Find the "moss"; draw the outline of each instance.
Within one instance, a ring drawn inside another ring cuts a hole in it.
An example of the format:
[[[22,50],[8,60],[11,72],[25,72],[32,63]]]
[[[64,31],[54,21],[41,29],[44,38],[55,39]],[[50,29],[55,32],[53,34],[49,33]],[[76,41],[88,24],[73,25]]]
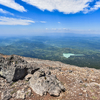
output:
[[[93,96],[92,95],[92,99],[97,100],[97,97]]]
[[[48,78],[44,77],[46,81],[46,79]]]
[[[15,90],[10,93],[13,94],[17,92],[17,90]]]
[[[30,81],[26,80],[25,83],[26,81],[26,83]]]
[[[13,85],[17,82],[13,82],[12,85]]]
[[[85,88],[87,87],[84,83],[84,85],[81,86]]]
[[[15,63],[16,64],[18,64],[17,60]]]

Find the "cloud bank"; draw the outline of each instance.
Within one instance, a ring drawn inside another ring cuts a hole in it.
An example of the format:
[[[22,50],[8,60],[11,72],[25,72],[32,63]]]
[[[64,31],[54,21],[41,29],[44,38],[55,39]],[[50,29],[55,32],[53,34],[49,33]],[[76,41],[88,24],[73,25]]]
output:
[[[0,17],[0,25],[28,25],[32,23],[35,23],[35,21],[23,19],[12,18],[6,17]]]
[[[6,14],[15,15],[7,11],[0,8],[0,13]]]
[[[45,33],[51,33],[49,34],[54,33],[52,34],[57,33],[69,33],[67,34],[71,33],[72,35],[72,33],[79,34],[100,34],[100,30],[88,29],[83,29],[85,30],[81,29],[75,29],[61,28],[46,28],[44,32]]]
[[[26,2],[26,3],[34,6],[38,8],[43,11],[46,10],[51,11],[51,12],[55,10],[59,10],[57,11],[62,12],[65,14],[69,14],[71,13],[73,14],[77,13],[81,11],[84,13],[89,13],[87,12],[98,10],[100,7],[100,0],[98,1],[99,0],[22,0],[20,1]],[[21,12],[25,12],[27,11],[24,7],[19,4],[14,1],[16,0],[0,0],[0,4],[16,10]],[[95,1],[96,1],[96,2],[92,8],[90,5],[90,3],[93,3]]]
[[[16,10],[22,12],[26,11],[26,9],[22,6],[19,4],[14,1],[16,0],[0,0],[0,4],[8,7]]]
[[[31,5],[35,6],[40,9],[44,11],[45,10],[51,11],[56,10],[60,11],[58,12],[62,12],[66,14],[74,13],[72,14],[82,11],[84,11],[85,8],[89,7],[89,3],[93,1],[94,0],[21,0]]]

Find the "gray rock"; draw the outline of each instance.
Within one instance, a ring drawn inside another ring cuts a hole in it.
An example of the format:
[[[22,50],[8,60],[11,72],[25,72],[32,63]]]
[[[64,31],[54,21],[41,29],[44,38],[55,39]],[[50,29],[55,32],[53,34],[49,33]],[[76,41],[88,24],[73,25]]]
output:
[[[69,74],[70,73],[74,72],[72,70],[68,70]]]
[[[88,95],[86,92],[86,97],[87,99]]]
[[[83,83],[83,81],[81,80],[78,82]]]
[[[10,100],[11,96],[10,92],[6,90],[3,92],[2,92],[1,96],[1,100]]]
[[[32,76],[32,74],[29,74],[25,76],[25,80],[28,81],[29,81],[29,80]]]
[[[39,71],[35,72],[30,80],[30,86],[33,90],[34,92],[42,96],[48,92],[49,94],[55,96],[59,96],[61,91],[64,91],[65,90],[64,86],[60,83],[61,82],[57,80],[56,76],[52,75],[46,75],[44,71]]]
[[[16,98],[19,99],[25,99],[26,95],[24,89],[20,90],[18,90],[17,93]]]
[[[15,81],[21,79],[27,74],[27,70],[26,65],[20,64],[17,65],[5,66],[5,69],[3,66],[0,72],[1,76],[5,78],[6,78],[7,82]]]
[[[85,78],[84,81],[87,81],[87,78]]]
[[[22,89],[17,91],[16,98],[19,99],[25,99],[27,97],[31,96],[32,92],[30,88],[26,87],[25,87]]]
[[[40,66],[36,64],[38,63],[27,63],[27,70],[28,74],[33,74],[38,70],[40,69]]]
[[[30,88],[28,88],[26,92],[26,97],[30,97],[32,93],[32,92]]]
[[[79,96],[82,96],[82,93],[79,93]]]
[[[6,58],[1,57],[0,60],[0,75],[6,79],[8,83],[9,82],[16,81],[24,78],[24,76],[26,80],[29,80],[30,78],[29,84],[30,82],[30,86],[33,90],[33,91],[42,96],[43,95],[47,93],[47,92],[51,95],[55,96],[59,96],[61,91],[65,91],[65,88],[64,87],[59,80],[57,80],[56,76],[51,74],[51,72],[47,69],[49,68],[45,68],[41,66],[42,65],[35,62],[28,62],[24,60],[23,59],[23,58],[16,55],[11,55],[10,57]],[[27,90],[20,90],[16,92],[18,93],[17,94],[16,98],[20,98],[24,99],[26,95],[27,94],[31,95],[31,90],[30,90],[26,93],[25,91]],[[9,94],[8,97],[10,98]],[[27,75],[30,74],[32,75]]]
[[[52,72],[48,71],[47,70],[46,75],[51,75],[51,73]]]
[[[5,59],[6,58],[1,57],[0,60],[0,76],[4,77],[5,79],[6,77],[7,82],[16,81],[20,79],[23,79],[29,72],[30,74],[33,73],[39,69],[34,63],[28,63],[24,60],[18,56],[16,55],[11,55],[11,56]]]

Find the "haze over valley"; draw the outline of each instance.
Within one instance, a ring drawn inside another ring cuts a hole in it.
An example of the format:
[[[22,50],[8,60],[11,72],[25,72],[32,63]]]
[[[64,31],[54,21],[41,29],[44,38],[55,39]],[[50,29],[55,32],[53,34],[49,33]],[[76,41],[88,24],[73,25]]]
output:
[[[91,37],[85,36],[79,37],[81,36],[74,37],[76,36],[35,36],[31,37],[4,37],[0,38],[0,53],[7,54],[5,55],[10,55],[14,54],[23,56],[35,58],[56,61],[60,61],[67,64],[76,65],[81,67],[85,67],[100,68],[100,63],[99,58],[100,60],[100,45],[99,47],[100,41],[100,37]],[[64,54],[67,54],[68,57],[64,57]],[[72,55],[74,56],[69,56]],[[68,55],[69,54],[71,55]]]

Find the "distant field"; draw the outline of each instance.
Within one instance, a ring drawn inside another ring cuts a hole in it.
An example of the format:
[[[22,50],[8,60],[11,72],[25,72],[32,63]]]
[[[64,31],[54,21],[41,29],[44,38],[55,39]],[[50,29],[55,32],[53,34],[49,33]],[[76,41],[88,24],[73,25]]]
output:
[[[34,37],[15,37],[11,38],[3,37],[5,38],[0,38],[0,53],[6,54],[9,55],[14,54],[23,56],[36,58],[50,60],[56,61],[60,61],[64,63],[75,65],[82,67],[89,67],[96,68],[100,69],[100,37],[65,37],[52,37],[40,36],[36,36]]]

